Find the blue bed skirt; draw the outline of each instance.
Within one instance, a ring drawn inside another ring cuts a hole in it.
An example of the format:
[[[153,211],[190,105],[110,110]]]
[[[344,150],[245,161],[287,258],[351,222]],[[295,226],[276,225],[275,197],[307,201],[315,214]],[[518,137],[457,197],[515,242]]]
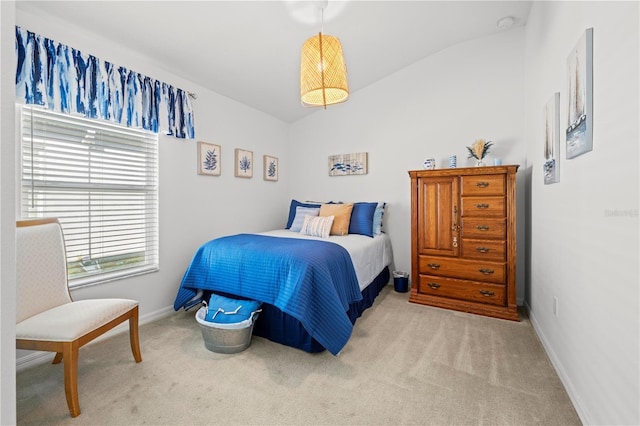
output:
[[[268,304],[263,304],[261,312],[254,326],[253,333],[255,335],[266,338],[274,342],[300,349],[312,353],[321,352],[325,350],[323,346],[310,336],[299,321],[293,317],[283,312],[275,306]],[[367,308],[371,307],[375,299],[390,279],[390,273],[388,267],[386,267],[362,293],[363,299],[349,305],[348,315],[354,325],[356,321]]]

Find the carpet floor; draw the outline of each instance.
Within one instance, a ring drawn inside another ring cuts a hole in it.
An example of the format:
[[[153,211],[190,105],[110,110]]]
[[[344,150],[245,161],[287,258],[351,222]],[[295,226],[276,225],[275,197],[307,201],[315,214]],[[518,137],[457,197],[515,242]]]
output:
[[[73,420],[69,415],[64,394],[63,365],[42,364],[17,373],[17,420],[20,425],[42,424],[77,425],[214,425],[518,425],[579,425],[580,421],[562,385],[527,318],[516,323],[408,303],[408,293],[398,293],[387,285],[370,309],[357,321],[351,339],[337,357],[327,353],[311,354],[255,337],[245,351],[235,354],[219,354],[207,350],[194,317],[196,309],[178,312],[139,328],[143,363],[134,363],[126,333],[88,345],[80,350],[78,380],[81,415]]]

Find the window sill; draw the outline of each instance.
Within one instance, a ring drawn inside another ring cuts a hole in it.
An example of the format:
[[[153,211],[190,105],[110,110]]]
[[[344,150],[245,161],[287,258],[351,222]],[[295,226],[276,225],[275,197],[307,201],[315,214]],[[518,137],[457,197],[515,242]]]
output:
[[[83,288],[132,277],[149,273],[157,272],[159,269],[158,265],[148,265],[150,266],[145,266],[107,273],[100,274],[95,276],[91,276],[74,279],[69,280],[69,289],[72,290]]]

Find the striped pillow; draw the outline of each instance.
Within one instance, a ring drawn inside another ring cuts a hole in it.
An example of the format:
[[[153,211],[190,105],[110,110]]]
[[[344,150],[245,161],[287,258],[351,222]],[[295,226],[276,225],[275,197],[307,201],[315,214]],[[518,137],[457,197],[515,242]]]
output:
[[[289,230],[293,232],[300,232],[306,215],[317,216],[319,215],[320,207],[312,208],[308,207],[298,206],[296,209],[296,214],[294,219],[290,226]]]
[[[300,233],[303,235],[319,237],[324,238],[328,238],[330,233],[331,227],[334,220],[334,216],[314,216],[306,215]]]

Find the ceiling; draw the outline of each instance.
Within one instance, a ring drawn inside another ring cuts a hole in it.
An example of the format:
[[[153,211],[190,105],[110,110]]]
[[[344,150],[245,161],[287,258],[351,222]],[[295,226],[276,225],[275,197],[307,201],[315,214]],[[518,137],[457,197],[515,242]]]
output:
[[[72,20],[73,24],[103,35],[161,64],[163,68],[190,81],[289,123],[293,122],[316,110],[302,107],[299,97],[300,48],[305,40],[321,30],[320,0],[234,1],[42,1],[18,0],[15,7],[19,10]],[[419,60],[457,43],[503,31],[496,22],[507,15],[514,18],[514,27],[525,25],[532,1],[330,1],[324,11],[323,33],[337,36],[341,41],[348,70],[348,79],[351,95],[356,96],[357,91]]]

